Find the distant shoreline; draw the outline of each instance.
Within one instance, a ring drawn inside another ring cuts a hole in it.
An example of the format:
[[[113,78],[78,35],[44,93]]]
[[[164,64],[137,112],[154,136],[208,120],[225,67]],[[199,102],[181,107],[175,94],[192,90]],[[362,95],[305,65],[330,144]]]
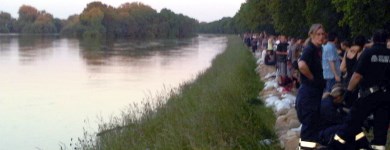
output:
[[[58,33],[52,33],[48,34],[50,33],[44,34],[40,34],[24,33],[0,33],[0,36],[62,36]]]

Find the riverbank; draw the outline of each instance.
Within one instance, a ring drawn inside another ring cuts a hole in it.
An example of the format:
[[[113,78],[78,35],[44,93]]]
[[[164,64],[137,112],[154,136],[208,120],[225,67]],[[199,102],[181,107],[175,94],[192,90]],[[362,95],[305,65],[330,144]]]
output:
[[[202,73],[200,73],[194,81],[182,84],[179,88],[171,91],[167,95],[163,94],[153,99],[157,103],[152,102],[146,103],[141,107],[130,108],[120,119],[113,118],[112,122],[106,124],[102,124],[99,129],[100,133],[95,142],[91,142],[87,137],[79,144],[85,149],[93,148],[106,149],[124,149],[128,148],[137,149],[279,149],[279,144],[276,139],[274,128],[275,119],[273,115],[273,111],[265,106],[262,101],[257,98],[263,86],[260,80],[259,75],[255,73],[254,68],[256,68],[256,60],[243,44],[239,37],[229,36],[226,50],[214,59],[211,67]]]
[[[274,66],[270,66],[264,65],[261,59],[259,54],[256,53],[255,58],[256,56],[258,67],[257,65],[256,71],[259,75],[262,81],[265,82],[265,86],[259,95],[264,102],[266,106],[272,109],[276,118],[274,130],[278,138],[281,147],[286,150],[294,150],[298,147],[299,143],[300,131],[300,123],[297,117],[296,111],[294,107],[295,103],[296,95],[296,89],[288,90],[284,90],[284,88],[278,86],[276,79],[276,69]]]

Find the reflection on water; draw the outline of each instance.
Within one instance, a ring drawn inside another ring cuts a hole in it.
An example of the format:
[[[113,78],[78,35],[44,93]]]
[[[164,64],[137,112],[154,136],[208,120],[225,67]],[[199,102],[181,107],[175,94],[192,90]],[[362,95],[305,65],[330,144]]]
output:
[[[54,46],[54,44],[55,36],[43,37],[45,36],[21,36],[16,40],[18,40],[19,54],[19,59],[21,63],[23,63],[28,64],[33,62],[37,59],[45,59],[45,57],[50,56],[52,52],[53,49],[49,49],[56,46]]]
[[[118,115],[123,108],[132,103],[139,103],[149,92],[153,93],[167,87],[174,87],[185,81],[192,79],[198,72],[210,66],[212,58],[224,50],[226,43],[226,37],[210,35],[201,35],[195,38],[179,40],[167,40],[137,41],[123,39],[119,40],[87,40],[67,39],[54,36],[0,36],[0,138],[0,149],[58,149],[60,145],[69,145],[71,138],[82,136],[84,126],[89,130],[96,131],[99,121],[97,116],[101,116],[106,121],[113,115]]]
[[[169,65],[169,60],[175,60],[182,57],[188,57],[185,55],[196,55],[197,51],[193,51],[193,49],[198,49],[199,39],[197,38],[193,38],[189,39],[180,40],[180,41],[171,39],[169,40],[139,41],[130,40],[122,40],[112,41],[91,39],[83,40],[80,44],[82,51],[80,51],[81,55],[85,60],[88,66],[95,67],[93,66],[108,65],[125,65],[127,64],[139,66],[140,65],[150,65],[148,64],[142,64],[143,60],[148,60],[156,56],[162,56],[162,58],[170,58],[168,59],[163,59],[161,63],[164,67],[164,65]]]

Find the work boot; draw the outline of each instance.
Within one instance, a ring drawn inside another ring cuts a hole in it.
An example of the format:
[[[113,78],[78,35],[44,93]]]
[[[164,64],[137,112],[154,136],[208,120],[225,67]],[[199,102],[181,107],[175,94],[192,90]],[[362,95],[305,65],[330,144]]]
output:
[[[369,142],[363,132],[359,133],[358,136],[357,134],[355,138],[356,148],[360,150],[361,149],[366,150],[370,150],[372,149]]]

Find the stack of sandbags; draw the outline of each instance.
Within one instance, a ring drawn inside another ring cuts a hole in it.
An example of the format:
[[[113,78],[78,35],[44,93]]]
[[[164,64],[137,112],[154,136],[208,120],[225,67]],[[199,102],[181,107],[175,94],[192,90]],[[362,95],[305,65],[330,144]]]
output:
[[[276,74],[274,69],[269,68],[269,66],[259,65],[260,66],[256,69],[260,75],[262,80],[265,82],[265,86],[263,90],[260,94],[261,97],[264,101],[266,106],[272,108],[277,119],[275,125],[275,131],[278,137],[282,147],[287,150],[294,150],[298,147],[299,141],[300,125],[301,125],[297,118],[297,116],[295,108],[295,104],[296,96],[290,93],[283,93],[282,88],[280,88],[275,80],[275,76]]]
[[[287,114],[283,115],[278,117],[276,122],[275,125],[275,129],[280,141],[282,146],[284,146],[286,150],[290,150],[291,149],[295,150],[297,148],[299,141],[300,126],[300,122],[298,121],[295,109],[290,109]]]

